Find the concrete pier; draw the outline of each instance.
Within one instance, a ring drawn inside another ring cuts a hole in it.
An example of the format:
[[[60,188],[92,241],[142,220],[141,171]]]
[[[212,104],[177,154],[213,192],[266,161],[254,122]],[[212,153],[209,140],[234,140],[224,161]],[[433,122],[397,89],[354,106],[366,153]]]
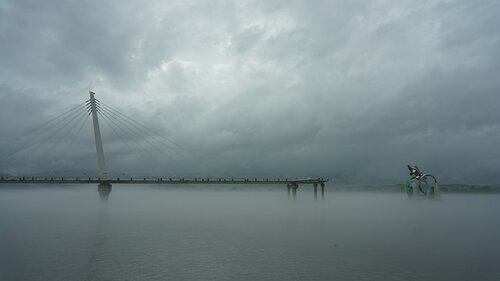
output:
[[[110,194],[112,189],[112,185],[111,184],[106,182],[103,182],[98,184],[98,192],[100,196],[101,200],[106,201],[108,200]]]

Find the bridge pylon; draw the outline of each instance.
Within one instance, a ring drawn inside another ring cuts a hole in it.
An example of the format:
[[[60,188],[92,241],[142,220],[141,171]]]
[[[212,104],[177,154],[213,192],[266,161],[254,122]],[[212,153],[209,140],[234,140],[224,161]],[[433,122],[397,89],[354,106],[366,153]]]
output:
[[[97,157],[97,161],[99,173],[99,178],[100,182],[98,185],[98,191],[102,199],[107,199],[111,191],[111,184],[110,184],[105,162],[104,152],[101,135],[99,124],[97,110],[98,112],[98,106],[95,97],[94,98],[95,93],[89,90],[90,98],[87,103],[89,109],[92,116],[95,141]]]

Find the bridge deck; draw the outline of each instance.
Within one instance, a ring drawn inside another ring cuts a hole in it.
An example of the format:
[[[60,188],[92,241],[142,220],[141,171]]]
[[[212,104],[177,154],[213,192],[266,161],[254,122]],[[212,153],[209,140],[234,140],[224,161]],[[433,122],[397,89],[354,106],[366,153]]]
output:
[[[105,181],[103,181],[97,178],[29,178],[26,177],[22,178],[1,178],[0,183],[13,184],[23,183],[26,184],[90,184],[96,184],[104,182],[112,184],[323,184],[329,180],[321,178],[313,179],[262,179],[252,178],[236,179],[232,178],[228,179],[222,178],[194,178],[190,179],[180,178],[143,178],[139,179],[129,178],[125,179],[121,178],[116,178]]]

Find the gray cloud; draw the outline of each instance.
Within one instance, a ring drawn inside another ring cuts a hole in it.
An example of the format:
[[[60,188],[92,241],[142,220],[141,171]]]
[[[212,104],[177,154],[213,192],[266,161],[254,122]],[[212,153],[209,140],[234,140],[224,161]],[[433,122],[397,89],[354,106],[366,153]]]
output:
[[[0,49],[1,143],[4,156],[17,147],[12,138],[64,110],[87,99],[88,88],[97,92],[99,99],[147,125],[176,143],[161,146],[162,153],[147,147],[148,137],[123,133],[117,137],[105,121],[101,119],[109,168],[113,174],[152,174],[190,176],[331,176],[341,181],[394,181],[404,177],[406,163],[413,163],[449,182],[499,183],[498,169],[500,154],[495,148],[500,139],[499,113],[500,31],[500,5],[495,1],[468,2],[458,1],[289,1],[285,4],[281,1],[147,1],[139,3],[124,1],[84,1],[3,1],[0,5]],[[14,173],[33,173],[39,171],[79,171],[96,174],[91,128],[87,126],[61,158],[53,159],[57,153],[39,153],[39,158],[19,157],[1,163],[0,170]],[[61,140],[51,140],[59,149]]]

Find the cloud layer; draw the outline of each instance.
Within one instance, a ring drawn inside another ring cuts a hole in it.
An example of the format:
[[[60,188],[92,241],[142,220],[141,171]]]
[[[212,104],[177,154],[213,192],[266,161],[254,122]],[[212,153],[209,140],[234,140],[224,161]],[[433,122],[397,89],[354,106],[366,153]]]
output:
[[[20,149],[15,137],[22,135],[30,128],[87,99],[91,88],[100,100],[141,122],[176,143],[162,154],[143,153],[140,145],[148,141],[134,138],[122,140],[102,123],[108,166],[112,174],[153,174],[169,176],[329,176],[341,181],[393,181],[405,177],[405,164],[413,163],[449,182],[499,183],[500,150],[496,148],[500,140],[500,47],[500,2],[492,1],[272,1],[45,1],[1,1],[0,6],[0,110],[0,142],[4,156]],[[18,153],[0,163],[0,172],[19,173],[74,171],[96,175],[94,149],[90,126],[85,128],[68,149],[61,153],[39,152],[43,139],[33,145],[29,153]]]

